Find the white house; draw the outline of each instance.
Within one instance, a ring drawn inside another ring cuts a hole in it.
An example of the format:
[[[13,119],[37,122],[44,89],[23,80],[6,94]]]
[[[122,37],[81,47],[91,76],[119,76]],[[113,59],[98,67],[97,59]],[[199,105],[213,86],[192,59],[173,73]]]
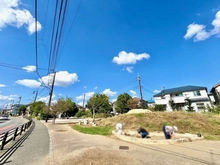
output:
[[[210,92],[213,96],[215,100],[214,104],[215,103],[216,104],[220,104],[220,83],[217,84],[212,88]]]
[[[196,112],[200,112],[206,109],[207,105],[211,105],[211,103],[207,92],[207,88],[206,87],[196,86],[192,86],[188,85],[190,86],[184,86],[175,88],[167,89],[162,90],[161,92],[155,95],[154,96],[155,104],[165,105],[167,111],[172,111],[171,102],[176,105],[179,109],[187,110],[188,105],[186,104],[188,99],[191,103],[191,105]]]

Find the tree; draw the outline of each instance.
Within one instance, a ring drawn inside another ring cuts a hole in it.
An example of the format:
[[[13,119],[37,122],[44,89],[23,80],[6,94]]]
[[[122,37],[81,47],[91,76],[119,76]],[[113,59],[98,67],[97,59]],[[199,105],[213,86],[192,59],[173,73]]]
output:
[[[19,115],[25,115],[26,113],[26,108],[27,110],[26,106],[23,105],[19,107],[18,112]]]
[[[57,102],[58,103],[53,104],[51,107],[50,111],[49,111],[53,117],[53,123],[55,123],[55,121],[56,117],[60,114],[63,114],[69,117],[72,116],[73,116],[78,112],[78,108],[77,108],[75,103],[73,102],[71,98],[63,99],[65,98],[59,98]]]
[[[112,111],[112,107],[109,102],[109,97],[107,95],[103,94],[95,94],[88,100],[87,104],[87,108],[89,108],[93,114],[93,121],[95,118],[95,114],[98,113],[102,113],[107,114],[111,112]]]
[[[47,108],[47,107],[44,102],[40,101],[36,102],[35,102],[31,104],[30,109],[30,113],[33,117],[37,117],[38,116],[42,119],[46,116]]]
[[[68,98],[64,101],[66,101],[65,104],[65,109],[67,109],[63,112],[63,116],[66,117],[75,116],[75,115],[78,111],[78,109],[75,102],[73,102],[71,98]]]
[[[139,104],[140,99],[136,98],[132,98],[128,100],[128,105],[129,109],[135,109],[139,108],[138,104]]]
[[[115,104],[116,106],[116,111],[119,113],[127,113],[130,109],[128,104],[128,100],[132,99],[132,98],[129,94],[125,93],[124,94],[120,94],[117,98],[117,100]]]
[[[185,101],[186,101],[187,109],[186,111],[190,112],[194,112],[195,111],[193,106],[192,108],[192,101],[188,98],[186,98]]]

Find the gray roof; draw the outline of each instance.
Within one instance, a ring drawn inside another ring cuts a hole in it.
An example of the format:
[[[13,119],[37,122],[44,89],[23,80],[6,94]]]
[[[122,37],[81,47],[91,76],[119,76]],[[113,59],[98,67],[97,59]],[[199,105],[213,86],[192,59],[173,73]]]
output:
[[[192,91],[201,90],[205,89],[207,92],[207,88],[205,87],[200,86],[196,86],[188,85],[189,86],[184,86],[180,87],[167,89],[163,90],[159,93],[153,96],[155,97],[159,97],[163,95],[170,94],[174,94],[183,92]]]

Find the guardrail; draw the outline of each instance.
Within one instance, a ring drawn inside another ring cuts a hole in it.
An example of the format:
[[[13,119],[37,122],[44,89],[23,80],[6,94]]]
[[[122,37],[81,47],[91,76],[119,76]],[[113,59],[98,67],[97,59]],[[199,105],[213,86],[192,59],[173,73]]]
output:
[[[6,132],[1,133],[0,136],[0,145],[1,143],[0,147],[1,146],[0,150],[3,150],[5,145],[11,141],[12,140],[14,141],[15,140],[17,136],[22,135],[22,133],[26,131],[26,129],[28,129],[32,123],[32,120],[28,121],[28,122],[24,124],[9,130]]]

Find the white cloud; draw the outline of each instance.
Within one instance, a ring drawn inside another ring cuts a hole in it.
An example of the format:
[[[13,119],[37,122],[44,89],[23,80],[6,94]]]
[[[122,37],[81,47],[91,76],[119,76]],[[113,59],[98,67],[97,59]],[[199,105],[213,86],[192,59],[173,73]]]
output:
[[[83,102],[78,102],[77,105],[83,106]]]
[[[18,96],[16,95],[12,95],[8,96],[0,95],[0,100],[13,100],[17,99]]]
[[[21,4],[20,0],[1,0],[0,3],[0,25],[0,30],[5,27],[9,25],[18,28],[25,27],[30,35],[34,33],[35,31],[35,19],[27,9],[21,9],[22,2]],[[39,31],[42,29],[42,25],[37,21],[37,31]]]
[[[117,101],[117,98],[113,99],[112,98],[111,103],[113,103]]]
[[[210,37],[210,34],[204,30],[205,28],[205,26],[203,25],[195,24],[193,23],[189,25],[187,31],[187,32],[184,37],[186,40],[192,38],[194,36],[195,36],[194,41],[197,41],[204,40]]]
[[[215,34],[217,34],[219,38],[220,30],[220,12],[219,10],[216,14],[215,18],[212,22],[212,24],[214,27],[214,28],[212,31],[213,36]]]
[[[88,92],[86,93],[76,97],[76,100],[83,100],[85,96],[85,100],[87,100],[91,98],[95,93],[93,92]]]
[[[144,59],[149,59],[150,57],[150,55],[146,53],[137,54],[132,52],[128,53],[124,51],[120,51],[122,52],[119,52],[118,56],[115,56],[112,61],[114,63],[119,64],[117,65],[130,64],[136,64],[136,62]]]
[[[1,84],[0,83],[0,87],[5,87],[7,85]]]
[[[161,90],[155,90],[152,92],[157,93],[161,92]]]
[[[79,81],[78,78],[78,77],[76,73],[69,73],[66,71],[60,71],[56,73],[55,82],[55,86],[67,87],[68,86],[71,84],[73,84],[78,81]],[[54,74],[49,74],[51,75],[42,77],[43,82],[46,84],[52,85],[52,81],[53,77]]]
[[[98,89],[97,85],[94,89]]]
[[[29,65],[25,67],[22,67],[22,69],[26,70],[28,72],[32,72],[36,71],[36,66],[30,65]]]
[[[37,101],[41,101],[47,103],[48,103],[50,95],[49,97],[49,93],[48,96],[42,97],[41,96],[38,100],[37,98]],[[53,99],[57,96],[54,94],[52,96],[52,101],[51,102],[52,104],[57,102],[58,101]]]
[[[122,70],[124,70],[129,71],[127,72],[131,73],[133,72],[133,68],[135,67],[129,66],[131,67],[127,67]]]
[[[102,93],[108,96],[113,96],[117,94],[117,92],[114,92],[109,89],[105,89]]]
[[[191,38],[194,37],[194,41],[196,42],[197,41],[207,40],[206,39],[213,35],[217,35],[215,36],[220,37],[220,11],[218,11],[215,16],[215,19],[212,21],[213,29],[211,29],[208,31],[206,31],[205,27],[207,26],[193,23],[189,25],[188,24],[186,35],[185,33],[184,37],[186,40]]]
[[[132,90],[128,91],[133,95],[131,96],[135,96],[136,94],[136,92]]]
[[[41,82],[34,80],[28,79],[25,79],[21,80],[17,80],[16,83],[22,85],[23,85],[30,88],[36,88],[40,87],[41,83]]]

